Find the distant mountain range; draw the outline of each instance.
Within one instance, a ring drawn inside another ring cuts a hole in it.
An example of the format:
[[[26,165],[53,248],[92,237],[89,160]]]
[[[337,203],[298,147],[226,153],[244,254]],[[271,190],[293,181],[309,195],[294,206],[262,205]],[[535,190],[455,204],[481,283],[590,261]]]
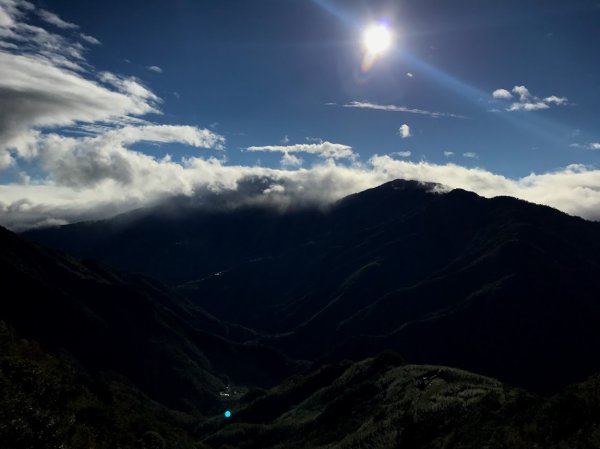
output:
[[[441,194],[435,185],[398,180],[344,199],[325,209],[301,209],[282,212],[266,207],[200,210],[183,206],[141,211],[112,219],[27,232],[27,238],[71,252],[79,257],[96,259],[126,270],[160,278],[219,320],[252,330],[251,340],[280,351],[294,359],[319,363],[347,358],[358,360],[391,348],[411,362],[441,364],[463,368],[539,392],[553,392],[600,370],[600,321],[600,225],[545,207],[506,197],[486,199],[460,189]]]
[[[7,449],[86,448],[163,449],[426,448],[436,447],[585,449],[600,446],[600,366],[600,225],[511,198],[485,199],[459,189],[443,194],[439,186],[397,181],[346,198],[329,207],[283,211],[261,207],[199,209],[183,203],[135,212],[107,220],[26,232],[22,237],[0,227],[0,280],[4,288],[0,304],[0,440]]]

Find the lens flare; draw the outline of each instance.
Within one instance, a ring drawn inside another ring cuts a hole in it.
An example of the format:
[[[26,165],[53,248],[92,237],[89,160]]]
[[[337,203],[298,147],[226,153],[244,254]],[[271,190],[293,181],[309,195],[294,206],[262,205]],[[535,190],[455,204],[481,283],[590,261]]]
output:
[[[393,43],[394,39],[393,33],[385,23],[380,23],[369,26],[365,31],[364,30],[362,43],[365,51],[361,65],[361,71],[364,73],[368,72],[372,69],[379,57],[388,50],[389,50]]]
[[[384,52],[390,48],[392,41],[392,36],[390,31],[384,24],[379,24],[371,26],[365,30],[363,37],[363,43],[368,52],[374,55],[377,55]]]

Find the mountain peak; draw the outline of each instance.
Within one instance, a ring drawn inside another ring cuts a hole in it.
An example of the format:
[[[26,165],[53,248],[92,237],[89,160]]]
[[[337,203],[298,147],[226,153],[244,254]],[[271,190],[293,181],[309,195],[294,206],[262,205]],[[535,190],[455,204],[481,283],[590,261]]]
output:
[[[408,180],[399,178],[394,180],[393,180],[374,188],[373,190],[385,190],[389,189],[398,190],[430,190],[437,187],[440,187],[441,185],[437,183],[426,182],[413,180]]]

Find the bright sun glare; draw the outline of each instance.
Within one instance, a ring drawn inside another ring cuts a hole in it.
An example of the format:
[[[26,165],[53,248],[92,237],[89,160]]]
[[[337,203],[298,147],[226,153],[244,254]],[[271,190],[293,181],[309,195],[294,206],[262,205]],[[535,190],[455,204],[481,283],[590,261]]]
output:
[[[392,43],[392,35],[389,29],[385,25],[379,24],[377,25],[373,25],[366,29],[363,36],[363,42],[368,52],[375,55],[384,52],[389,49]]]

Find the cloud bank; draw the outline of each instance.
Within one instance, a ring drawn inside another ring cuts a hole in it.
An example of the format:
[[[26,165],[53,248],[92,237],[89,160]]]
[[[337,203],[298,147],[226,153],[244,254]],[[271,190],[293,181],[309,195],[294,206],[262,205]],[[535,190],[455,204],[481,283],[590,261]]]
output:
[[[49,162],[54,179],[42,184],[13,184],[0,186],[0,216],[3,225],[17,229],[89,219],[101,218],[139,207],[148,206],[182,195],[195,198],[195,203],[202,204],[205,198],[236,196],[238,203],[266,203],[285,208],[306,205],[324,205],[350,194],[358,192],[397,178],[439,183],[450,188],[463,188],[487,197],[507,195],[554,207],[571,214],[595,220],[600,220],[600,170],[593,170],[581,165],[571,165],[559,171],[542,174],[532,174],[519,179],[511,179],[480,168],[468,168],[453,164],[437,164],[399,160],[389,155],[375,156],[364,164],[342,165],[329,160],[307,169],[280,170],[260,167],[230,166],[216,159],[189,158],[184,164],[175,163],[168,158],[156,160],[144,154],[123,149],[119,151],[99,152],[91,160],[74,157]],[[244,190],[247,185],[261,186],[250,191]]]

